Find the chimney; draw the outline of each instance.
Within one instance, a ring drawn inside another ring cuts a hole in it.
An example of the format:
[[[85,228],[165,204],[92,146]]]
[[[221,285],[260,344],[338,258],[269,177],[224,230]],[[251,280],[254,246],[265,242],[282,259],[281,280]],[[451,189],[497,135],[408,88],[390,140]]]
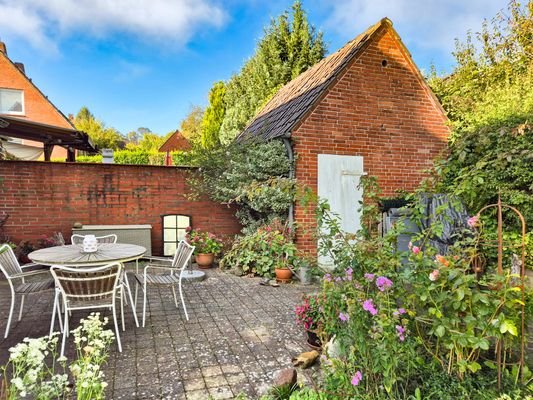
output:
[[[16,62],[14,63],[17,68],[24,74],[25,74],[25,68],[23,63],[20,62]]]
[[[4,42],[0,41],[0,52],[7,56],[7,50],[6,46]]]

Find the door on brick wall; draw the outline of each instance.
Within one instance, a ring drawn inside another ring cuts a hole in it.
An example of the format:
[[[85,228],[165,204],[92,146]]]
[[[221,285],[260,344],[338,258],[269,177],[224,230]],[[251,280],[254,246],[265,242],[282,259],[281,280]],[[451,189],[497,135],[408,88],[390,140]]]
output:
[[[356,233],[360,228],[360,215],[359,208],[363,193],[359,186],[360,179],[363,174],[363,157],[359,156],[331,155],[332,154],[318,154],[318,196],[323,199],[327,200],[332,211],[340,217],[342,229],[347,232]],[[321,256],[318,261],[323,267],[334,266],[331,257]]]

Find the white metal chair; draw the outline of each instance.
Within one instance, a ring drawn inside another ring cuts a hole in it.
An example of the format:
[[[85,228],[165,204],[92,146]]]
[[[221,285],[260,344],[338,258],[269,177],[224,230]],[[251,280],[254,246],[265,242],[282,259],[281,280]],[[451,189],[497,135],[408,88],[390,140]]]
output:
[[[112,244],[117,243],[117,234],[108,234],[110,235],[98,236],[96,238],[98,244]],[[121,277],[121,282],[126,289],[132,303],[133,304],[132,296],[130,286],[127,278],[125,268]],[[74,234],[71,237],[71,243],[77,245],[81,245],[86,235]],[[135,323],[137,327],[139,326],[135,308],[133,306],[133,311]],[[128,301],[122,290],[121,292],[121,301],[125,301],[127,305]],[[138,260],[136,260],[136,265],[138,265]],[[124,320],[123,322],[123,328],[124,326]]]
[[[9,331],[15,304],[16,295],[21,295],[21,300],[18,321],[21,320],[24,304],[25,296],[31,294],[38,293],[46,291],[50,291],[54,289],[54,281],[48,270],[41,270],[24,272],[24,269],[38,266],[38,264],[31,263],[21,266],[18,261],[11,247],[7,244],[3,244],[0,248],[0,269],[5,276],[9,284],[11,292],[11,305],[4,337],[7,338]],[[40,277],[40,279],[33,279],[28,282],[25,279],[31,276],[36,277]]]
[[[96,239],[98,244],[107,243],[116,243],[117,241],[117,235],[115,234],[111,234],[109,235],[101,236],[97,236]],[[79,245],[83,244],[83,241],[86,235],[74,234],[72,235],[71,236],[71,243],[74,244]]]
[[[180,241],[178,245],[173,259],[153,257],[145,257],[153,262],[145,266],[143,273],[136,273],[135,277],[137,281],[143,288],[143,317],[142,326],[145,327],[147,295],[147,288],[149,285],[160,286],[167,286],[172,288],[176,308],[178,308],[177,296],[176,295],[175,286],[178,285],[181,301],[187,321],[189,319],[183,295],[182,286],[182,276],[194,251],[195,247],[190,245],[184,241]],[[154,272],[160,271],[160,273],[149,273],[149,270],[155,270]]]
[[[52,334],[56,312],[61,296],[64,307],[64,323],[63,336],[61,350],[63,356],[66,338],[69,334],[69,315],[71,311],[92,309],[111,308],[112,310],[116,336],[119,353],[122,349],[119,333],[116,311],[116,298],[117,290],[123,291],[120,278],[122,271],[122,265],[119,263],[113,263],[108,265],[100,267],[84,268],[76,268],[60,266],[52,266],[51,271],[56,284],[56,291],[50,331],[50,335]],[[124,324],[124,317],[123,304],[121,300],[121,316]],[[61,313],[58,318],[61,320]]]

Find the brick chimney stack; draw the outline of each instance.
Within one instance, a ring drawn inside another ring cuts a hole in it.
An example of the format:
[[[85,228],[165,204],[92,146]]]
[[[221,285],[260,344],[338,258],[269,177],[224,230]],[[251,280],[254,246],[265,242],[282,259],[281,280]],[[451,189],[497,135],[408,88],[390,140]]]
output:
[[[20,62],[16,62],[14,63],[17,68],[24,74],[25,74],[25,68],[23,63]]]
[[[4,42],[0,41],[0,52],[7,56],[7,50],[6,46]]]

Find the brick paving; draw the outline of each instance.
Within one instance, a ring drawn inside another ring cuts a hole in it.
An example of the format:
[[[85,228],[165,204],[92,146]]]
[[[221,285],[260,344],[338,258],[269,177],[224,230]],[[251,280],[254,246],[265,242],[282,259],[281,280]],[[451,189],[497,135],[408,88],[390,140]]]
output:
[[[304,292],[317,290],[313,287],[291,284],[274,287],[257,285],[261,279],[237,277],[213,269],[208,271],[208,278],[202,282],[184,284],[184,289],[190,320],[186,321],[183,310],[175,308],[170,289],[151,287],[148,293],[149,304],[145,328],[136,328],[130,308],[125,309],[126,331],[121,333],[123,352],[119,353],[116,346],[112,346],[108,364],[105,369],[108,384],[107,399],[230,399],[242,394],[253,400],[265,393],[271,385],[274,372],[290,366],[292,357],[303,351],[309,351],[306,345],[303,331],[295,324],[293,310]],[[52,293],[34,295],[27,301],[22,320],[13,323],[8,339],[3,339],[10,299],[9,288],[3,280],[0,284],[0,362],[5,364],[9,348],[26,337],[38,337],[48,334],[52,304]],[[311,378],[312,372],[299,373],[299,380],[306,382]],[[68,342],[67,358],[73,355],[72,336]],[[71,327],[87,313],[73,315]],[[140,324],[142,310],[141,295],[137,307]]]

